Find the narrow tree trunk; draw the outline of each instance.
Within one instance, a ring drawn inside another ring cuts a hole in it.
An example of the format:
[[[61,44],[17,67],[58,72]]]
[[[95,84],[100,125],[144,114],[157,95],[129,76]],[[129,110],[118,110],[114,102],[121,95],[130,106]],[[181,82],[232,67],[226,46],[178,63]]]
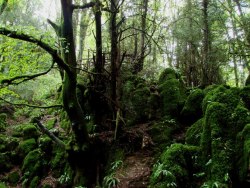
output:
[[[72,19],[72,15],[73,11],[72,6],[72,0],[61,0],[63,20],[62,27],[62,37],[66,40],[62,44],[63,54],[63,58],[66,64],[70,66],[72,74],[68,75],[66,72],[64,73],[63,90],[63,104],[66,111],[69,117],[77,142],[81,146],[88,142],[88,134],[86,126],[84,120],[84,114],[78,102],[76,92],[76,76],[77,78],[76,69],[77,64],[76,61],[75,50],[73,32]]]
[[[118,38],[118,34],[116,21],[117,13],[117,0],[111,0],[111,7],[110,7],[112,14],[111,12],[110,25],[110,29],[111,47],[111,98],[113,102],[116,102],[117,98],[116,92],[117,88],[117,67],[118,49],[118,43],[117,45]],[[114,112],[116,112],[116,109],[114,109]],[[115,106],[114,108],[116,108]]]
[[[209,85],[209,73],[208,75],[209,69],[209,49],[210,49],[209,44],[210,43],[209,40],[210,33],[208,17],[208,10],[209,0],[203,0],[203,31],[204,29],[203,36],[203,52],[202,69],[202,85],[205,86]]]
[[[142,0],[143,2],[142,1],[143,6],[142,7],[141,24],[141,29],[140,46],[140,55],[138,60],[139,61],[135,63],[134,71],[132,71],[136,74],[142,70],[143,70],[144,61],[145,57],[145,50],[146,50],[145,46],[146,30],[147,19],[148,7],[148,0]]]

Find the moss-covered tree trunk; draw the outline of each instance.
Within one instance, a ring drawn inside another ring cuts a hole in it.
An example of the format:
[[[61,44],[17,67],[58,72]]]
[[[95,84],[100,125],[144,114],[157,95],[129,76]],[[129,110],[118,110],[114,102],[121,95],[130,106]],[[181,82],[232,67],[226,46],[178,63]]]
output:
[[[71,76],[66,72],[64,73],[63,88],[63,102],[64,108],[68,114],[78,145],[82,145],[88,141],[88,134],[87,129],[84,122],[84,115],[79,103],[78,102],[76,92],[76,83],[77,85],[76,79],[77,75],[76,66],[77,66],[76,59],[74,41],[73,33],[72,18],[73,9],[72,6],[72,0],[61,0],[62,10],[63,22],[61,27],[62,31],[62,36],[64,40],[62,48],[63,52],[63,58],[66,64],[70,67],[71,71]]]

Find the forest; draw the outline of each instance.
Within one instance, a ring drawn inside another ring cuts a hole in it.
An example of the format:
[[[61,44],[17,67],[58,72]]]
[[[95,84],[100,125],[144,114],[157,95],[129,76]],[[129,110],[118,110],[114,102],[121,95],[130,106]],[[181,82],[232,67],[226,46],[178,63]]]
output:
[[[0,0],[0,188],[172,188],[250,188],[250,0],[242,0],[107,0]]]

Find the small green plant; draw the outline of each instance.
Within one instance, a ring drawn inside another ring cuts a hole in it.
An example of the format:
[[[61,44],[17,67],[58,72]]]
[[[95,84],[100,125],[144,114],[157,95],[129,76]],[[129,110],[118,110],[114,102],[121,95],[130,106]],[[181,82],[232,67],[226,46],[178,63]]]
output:
[[[121,160],[116,160],[118,161],[113,161],[115,162],[111,163],[111,170],[114,171],[119,168],[123,165],[123,161]]]
[[[66,173],[68,172],[64,172],[64,174],[60,176],[58,180],[60,183],[61,184],[65,184],[69,183],[70,179],[69,175]]]
[[[117,186],[117,184],[121,181],[119,179],[115,177],[114,173],[111,173],[111,174],[105,177],[104,176],[103,183],[103,187],[106,188],[112,188],[116,186]]]

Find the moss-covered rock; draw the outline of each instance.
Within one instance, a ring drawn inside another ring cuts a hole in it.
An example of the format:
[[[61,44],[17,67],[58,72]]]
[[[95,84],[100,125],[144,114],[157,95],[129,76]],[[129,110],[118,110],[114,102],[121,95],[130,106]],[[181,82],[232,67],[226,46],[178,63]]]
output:
[[[39,179],[41,179],[37,176],[35,176],[31,181],[29,187],[32,188],[37,188],[38,187]]]
[[[37,147],[37,144],[35,139],[33,138],[29,139],[28,139],[21,142],[18,149],[20,156],[22,157],[26,156],[26,155]]]
[[[12,167],[13,165],[11,163],[11,153],[9,152],[3,152],[5,153],[0,153],[0,173],[3,173],[9,171]]]
[[[67,154],[65,150],[60,148],[56,146],[53,149],[52,154],[52,158],[50,162],[50,165],[53,170],[53,173],[54,177],[58,178],[63,174],[65,163],[66,165],[67,159]]]
[[[0,182],[0,188],[7,188],[7,185],[4,183]]]
[[[122,91],[122,105],[124,110],[123,114],[128,125],[132,125],[139,122],[145,121],[151,117],[152,117],[151,107],[150,104],[152,104],[156,102],[152,96],[151,98],[151,93],[149,88],[144,80],[139,78],[134,77],[133,76],[134,80],[130,79],[127,80],[124,84]]]
[[[163,115],[170,115],[174,117],[178,117],[181,110],[183,107],[186,97],[185,93],[185,89],[178,79],[169,79],[159,86],[159,88],[161,99],[161,103],[162,111]]]
[[[38,138],[39,134],[39,133],[36,127],[32,124],[25,124],[22,129],[23,131],[23,138],[26,139],[34,138]]]
[[[240,89],[238,88],[228,88],[222,85],[218,85],[220,86],[214,87],[209,91],[207,93],[205,97],[202,102],[202,108],[203,114],[205,114],[208,104],[212,102],[217,102],[222,103],[226,105],[228,110],[234,110],[235,106],[236,108],[240,101],[240,95],[239,97],[240,91]]]
[[[194,159],[198,152],[198,148],[194,146],[189,146],[181,144],[173,144],[168,148],[161,154],[160,159],[153,167],[153,171],[150,178],[150,187],[164,188],[169,187],[181,187],[186,188],[190,187],[194,184],[192,179],[195,167],[195,163]]]
[[[5,113],[1,113],[0,116],[0,132],[4,132],[6,128],[6,123],[7,115]]]
[[[176,121],[176,120],[169,117],[164,117],[166,118],[162,118],[161,121],[157,122],[150,126],[150,128],[148,132],[150,135],[154,144],[156,145],[156,149],[160,152],[161,152],[168,146],[172,143],[172,138],[173,132],[177,130],[179,127],[179,126]]]
[[[250,124],[247,124],[242,131],[238,133],[237,137],[236,148],[237,148],[236,152],[238,153],[237,164],[237,173],[240,185],[241,184],[243,184],[247,177],[249,172],[250,158]]]
[[[36,149],[28,153],[24,159],[22,167],[22,169],[21,169],[24,176],[22,177],[24,185],[27,187],[35,176],[41,176],[43,171],[43,166],[44,162],[43,159],[43,155],[40,149]]]
[[[199,146],[200,144],[201,137],[203,129],[203,123],[204,119],[202,118],[197,121],[191,126],[187,129],[187,131],[185,135],[185,142],[189,145]]]
[[[0,152],[14,151],[17,147],[19,143],[19,139],[15,138],[2,134],[0,134]]]
[[[172,79],[178,79],[179,77],[179,76],[174,69],[170,68],[166,68],[160,75],[158,83],[161,84],[162,84],[166,81]]]
[[[52,142],[51,138],[50,138],[46,135],[42,135],[44,136],[39,137],[38,142],[39,147],[45,152],[50,153],[52,149]]]
[[[249,86],[242,88],[241,93],[240,91],[240,95],[245,105],[249,110],[250,108],[250,84]]]
[[[18,182],[20,178],[20,174],[18,170],[14,170],[16,171],[11,171],[13,172],[9,173],[8,178],[8,182],[12,185],[17,185]]]
[[[204,94],[202,90],[200,89],[196,89],[192,91],[191,92],[187,98],[187,99],[183,108],[181,112],[182,123],[183,122],[186,124],[191,124],[195,122],[199,119],[201,118],[202,114],[202,101],[204,97]]]

